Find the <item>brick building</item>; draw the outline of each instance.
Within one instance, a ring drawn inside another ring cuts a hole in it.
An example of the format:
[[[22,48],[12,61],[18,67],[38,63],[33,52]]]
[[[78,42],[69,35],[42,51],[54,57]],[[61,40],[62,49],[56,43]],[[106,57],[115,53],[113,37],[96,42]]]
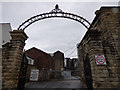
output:
[[[29,60],[28,63],[27,74],[27,78],[26,78],[28,82],[30,80],[31,72],[31,71],[36,69],[40,71],[39,72],[38,81],[47,80],[49,80],[51,75],[50,70],[51,72],[52,66],[52,57],[48,54],[41,50],[34,47],[26,51],[27,59]]]
[[[63,70],[64,66],[64,54],[62,52],[58,51],[56,51],[53,55],[53,70],[59,71]]]
[[[98,9],[96,12],[96,16],[93,21],[90,27],[86,33],[84,37],[78,46],[78,54],[80,59],[81,71],[80,78],[86,83],[88,88],[120,88],[120,50],[120,7],[101,7],[99,11]],[[101,58],[97,59],[96,56],[101,56]],[[100,60],[105,61],[107,62],[99,63],[101,62]],[[104,54],[104,59],[103,57]]]
[[[34,65],[36,65],[40,70],[41,68],[48,69],[52,69],[52,59],[50,55],[34,47],[26,51],[26,55],[30,58],[34,60]]]

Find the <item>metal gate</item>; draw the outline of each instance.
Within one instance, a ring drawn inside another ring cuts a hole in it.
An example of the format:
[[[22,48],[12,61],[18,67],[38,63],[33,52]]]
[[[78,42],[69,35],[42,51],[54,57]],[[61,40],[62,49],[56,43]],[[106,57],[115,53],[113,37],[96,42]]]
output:
[[[25,53],[23,53],[21,65],[19,76],[18,85],[17,90],[24,90],[26,78],[26,74],[27,70],[28,61],[26,57]]]
[[[89,54],[87,52],[86,57],[84,61],[84,68],[85,80],[87,87],[89,90],[93,90],[92,79],[91,69],[89,57]]]

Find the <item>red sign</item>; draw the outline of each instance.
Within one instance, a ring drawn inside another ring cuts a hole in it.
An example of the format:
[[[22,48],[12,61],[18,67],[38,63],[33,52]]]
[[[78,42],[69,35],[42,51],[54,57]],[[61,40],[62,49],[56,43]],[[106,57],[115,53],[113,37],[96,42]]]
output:
[[[106,61],[104,55],[95,55],[96,63],[98,65],[106,65]]]

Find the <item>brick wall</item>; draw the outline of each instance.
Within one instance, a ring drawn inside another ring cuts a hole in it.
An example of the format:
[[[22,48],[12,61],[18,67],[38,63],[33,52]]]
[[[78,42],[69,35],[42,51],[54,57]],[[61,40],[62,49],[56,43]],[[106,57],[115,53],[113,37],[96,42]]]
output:
[[[52,67],[52,59],[50,55],[38,49],[33,47],[33,48],[30,49],[26,51],[26,55],[34,60],[34,64],[39,68],[51,69]]]
[[[27,68],[26,81],[30,81],[30,77],[31,71],[32,69],[36,69],[38,68],[34,65],[30,65],[28,64]]]

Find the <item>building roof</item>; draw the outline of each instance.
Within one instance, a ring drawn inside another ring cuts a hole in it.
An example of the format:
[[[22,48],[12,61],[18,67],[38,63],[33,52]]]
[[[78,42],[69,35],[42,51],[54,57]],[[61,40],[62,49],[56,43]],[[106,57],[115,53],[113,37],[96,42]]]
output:
[[[33,47],[29,49],[25,52],[32,50],[36,50],[40,52],[44,53],[48,55],[51,55],[35,47]]]
[[[63,53],[62,52],[58,50],[59,51],[54,52],[54,54],[57,53],[65,54]]]

